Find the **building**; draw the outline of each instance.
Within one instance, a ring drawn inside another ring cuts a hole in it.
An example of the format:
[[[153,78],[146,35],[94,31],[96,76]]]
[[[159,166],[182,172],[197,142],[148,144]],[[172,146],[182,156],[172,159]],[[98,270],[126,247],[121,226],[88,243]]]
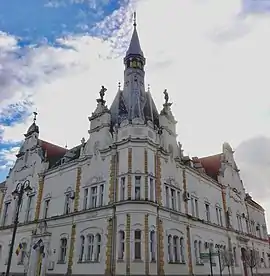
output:
[[[63,148],[40,139],[36,118],[25,135],[25,140],[18,153],[16,162],[6,180],[6,191],[2,206],[0,234],[0,273],[5,271],[13,227],[12,223],[17,202],[13,200],[12,193],[18,183],[29,180],[32,190],[28,195],[24,194],[22,205],[19,209],[19,225],[14,250],[20,244],[18,252],[13,254],[11,269],[13,275],[85,275],[210,275],[210,262],[215,275],[220,274],[219,259],[226,260],[229,266],[224,268],[223,275],[252,275],[247,260],[244,256],[248,256],[247,252],[256,252],[256,262],[253,270],[262,275],[270,275],[269,245],[264,212],[263,208],[246,193],[235,162],[232,148],[228,143],[224,143],[220,154],[201,158],[191,158],[184,156],[181,144],[176,141],[176,121],[173,115],[167,91],[164,91],[165,100],[162,111],[158,112],[149,90],[145,90],[144,81],[146,60],[140,45],[135,23],[130,45],[124,59],[124,89],[119,88],[111,107],[107,108],[104,98],[106,88],[102,87],[95,111],[90,116],[89,138],[72,149]],[[211,262],[208,257],[210,251],[212,255]]]

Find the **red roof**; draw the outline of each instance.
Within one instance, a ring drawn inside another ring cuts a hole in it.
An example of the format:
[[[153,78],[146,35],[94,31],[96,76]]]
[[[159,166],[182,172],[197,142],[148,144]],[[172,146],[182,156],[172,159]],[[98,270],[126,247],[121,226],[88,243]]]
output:
[[[47,157],[53,157],[61,155],[64,155],[67,151],[67,149],[54,144],[48,142],[43,140],[40,140],[42,149],[46,152],[47,152]]]
[[[221,165],[221,158],[222,154],[216,154],[218,155],[209,156],[201,158],[199,158],[200,161],[202,165],[205,170],[206,174],[213,178],[213,179],[217,180],[217,176],[218,176]]]

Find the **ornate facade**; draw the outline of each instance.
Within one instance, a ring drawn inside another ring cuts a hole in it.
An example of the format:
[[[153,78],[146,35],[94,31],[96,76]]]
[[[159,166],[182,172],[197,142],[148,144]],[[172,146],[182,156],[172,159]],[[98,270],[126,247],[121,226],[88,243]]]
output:
[[[29,180],[33,189],[31,193],[24,196],[19,212],[19,223],[14,250],[21,243],[20,253],[13,254],[11,270],[12,275],[118,275],[210,275],[212,266],[213,275],[220,274],[219,259],[223,275],[251,275],[250,262],[244,257],[247,252],[256,252],[256,263],[253,270],[262,275],[270,274],[270,252],[264,212],[263,208],[246,193],[235,162],[232,148],[228,143],[224,143],[220,154],[201,158],[191,158],[184,156],[181,144],[176,141],[176,121],[173,115],[167,91],[164,91],[165,101],[162,111],[158,112],[150,92],[145,89],[144,81],[146,60],[140,45],[135,23],[129,48],[124,59],[124,85],[118,91],[110,108],[107,107],[104,98],[106,88],[102,87],[96,109],[89,118],[89,139],[83,139],[79,145],[71,149],[63,148],[39,139],[39,129],[35,120],[26,133],[15,164],[7,177],[5,194],[1,204],[0,247],[0,273],[5,271],[12,231],[12,225],[16,204],[11,194],[18,182]],[[227,263],[225,256],[229,256]]]

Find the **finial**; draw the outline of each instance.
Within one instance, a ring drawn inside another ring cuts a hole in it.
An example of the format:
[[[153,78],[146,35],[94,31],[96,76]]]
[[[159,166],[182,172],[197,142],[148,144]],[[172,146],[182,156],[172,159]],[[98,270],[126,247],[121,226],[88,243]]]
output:
[[[84,145],[85,144],[85,140],[84,136],[81,140],[81,144]]]
[[[150,92],[150,84],[148,84],[148,86],[147,91]]]
[[[121,87],[121,82],[118,82],[118,88],[120,91]]]
[[[134,12],[133,15],[133,26],[136,27],[137,26],[136,19],[136,12]]]
[[[34,114],[33,122],[35,123],[36,121],[36,117],[38,113],[36,111],[32,113]]]
[[[163,93],[164,93],[165,104],[168,104],[169,96],[166,88]]]
[[[68,146],[67,143],[66,141],[65,148],[67,149]]]

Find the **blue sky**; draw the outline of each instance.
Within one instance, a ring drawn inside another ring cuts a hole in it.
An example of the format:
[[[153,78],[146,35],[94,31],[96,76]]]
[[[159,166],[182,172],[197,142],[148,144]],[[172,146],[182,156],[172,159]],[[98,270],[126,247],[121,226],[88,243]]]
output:
[[[138,30],[143,50],[146,56],[146,84],[150,84],[152,94],[159,110],[162,106],[163,97],[162,92],[166,87],[173,103],[173,112],[178,121],[177,127],[178,139],[183,145],[186,154],[194,156],[203,156],[220,152],[222,143],[227,140],[236,150],[236,155],[241,174],[248,191],[265,204],[270,214],[270,205],[267,200],[270,195],[268,166],[270,162],[270,109],[269,82],[270,60],[269,18],[270,0],[192,0],[186,1],[172,0],[168,1],[146,0],[62,0],[46,1],[26,0],[22,3],[18,0],[0,1],[0,181],[4,180],[14,161],[24,134],[32,122],[32,112],[37,110],[38,114],[37,120],[40,130],[40,138],[61,145],[71,147],[80,143],[82,137],[88,138],[89,123],[87,118],[93,112],[96,103],[93,99],[97,96],[101,85],[105,85],[108,89],[106,96],[107,104],[110,105],[116,93],[119,81],[123,82],[123,56],[130,38],[132,27],[132,11],[137,10]],[[259,153],[254,167],[250,148]]]

